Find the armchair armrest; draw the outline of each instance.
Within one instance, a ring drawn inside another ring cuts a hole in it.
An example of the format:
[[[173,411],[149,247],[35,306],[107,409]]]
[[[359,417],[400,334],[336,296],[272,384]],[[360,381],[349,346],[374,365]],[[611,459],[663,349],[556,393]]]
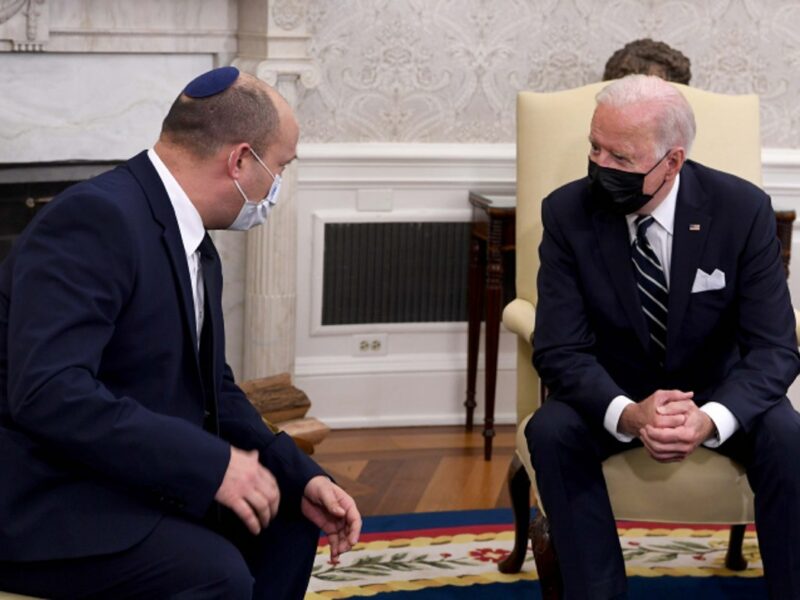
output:
[[[517,297],[504,308],[502,316],[502,321],[506,328],[517,335],[531,345],[535,321],[535,307],[531,302]]]

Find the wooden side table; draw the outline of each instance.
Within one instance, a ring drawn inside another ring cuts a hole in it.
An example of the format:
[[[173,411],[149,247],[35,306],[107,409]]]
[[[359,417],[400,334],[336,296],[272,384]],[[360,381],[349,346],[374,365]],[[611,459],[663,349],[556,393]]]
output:
[[[494,431],[494,416],[499,334],[502,306],[504,271],[504,253],[513,253],[515,249],[515,221],[516,195],[479,193],[471,191],[468,199],[472,207],[472,227],[471,231],[468,285],[468,347],[466,405],[466,430],[472,430],[474,409],[476,405],[475,396],[481,318],[485,314],[485,392],[484,459],[491,460]]]

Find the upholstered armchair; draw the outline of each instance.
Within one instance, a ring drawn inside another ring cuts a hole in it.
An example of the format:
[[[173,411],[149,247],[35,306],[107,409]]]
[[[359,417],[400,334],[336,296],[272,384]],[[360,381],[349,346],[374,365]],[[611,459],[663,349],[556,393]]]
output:
[[[517,370],[517,402],[518,430],[516,456],[508,472],[516,523],[515,551],[499,566],[502,572],[519,572],[525,557],[530,516],[530,489],[535,480],[524,433],[525,425],[542,400],[543,389],[531,361],[537,295],[536,278],[539,265],[538,248],[542,235],[541,200],[559,186],[586,174],[589,126],[595,105],[595,94],[607,83],[598,83],[575,89],[551,93],[521,92],[517,102],[517,129],[516,298],[504,309],[503,324],[518,335]],[[731,569],[743,569],[747,565],[740,552],[745,526],[753,521],[753,496],[741,465],[702,447],[681,463],[663,464],[653,461],[642,447],[608,458],[603,467],[616,519],[653,522],[733,524],[726,565]],[[699,132],[690,156],[703,164],[735,174],[760,185],[761,168],[758,97],[754,96],[727,96],[678,85],[695,112]],[[544,598],[553,597],[561,583],[555,556],[550,547],[544,506],[537,502],[539,510],[530,533]],[[635,488],[636,494],[624,493]]]

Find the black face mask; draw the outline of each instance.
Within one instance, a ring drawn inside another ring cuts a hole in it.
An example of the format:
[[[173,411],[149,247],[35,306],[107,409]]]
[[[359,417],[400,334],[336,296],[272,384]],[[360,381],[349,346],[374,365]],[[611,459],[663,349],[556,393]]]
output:
[[[666,178],[652,195],[643,193],[644,178],[657,167],[669,153],[668,151],[650,170],[644,173],[628,172],[607,167],[602,167],[589,159],[588,176],[593,197],[603,209],[616,214],[627,215],[637,211],[647,204],[665,183]]]

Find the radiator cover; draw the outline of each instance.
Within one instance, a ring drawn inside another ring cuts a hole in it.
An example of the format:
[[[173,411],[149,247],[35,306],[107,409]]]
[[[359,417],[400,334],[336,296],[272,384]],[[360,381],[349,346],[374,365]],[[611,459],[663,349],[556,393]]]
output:
[[[467,320],[467,285],[470,223],[462,222],[361,222],[357,223],[325,223],[323,274],[322,326],[337,325],[385,323],[449,322]]]

